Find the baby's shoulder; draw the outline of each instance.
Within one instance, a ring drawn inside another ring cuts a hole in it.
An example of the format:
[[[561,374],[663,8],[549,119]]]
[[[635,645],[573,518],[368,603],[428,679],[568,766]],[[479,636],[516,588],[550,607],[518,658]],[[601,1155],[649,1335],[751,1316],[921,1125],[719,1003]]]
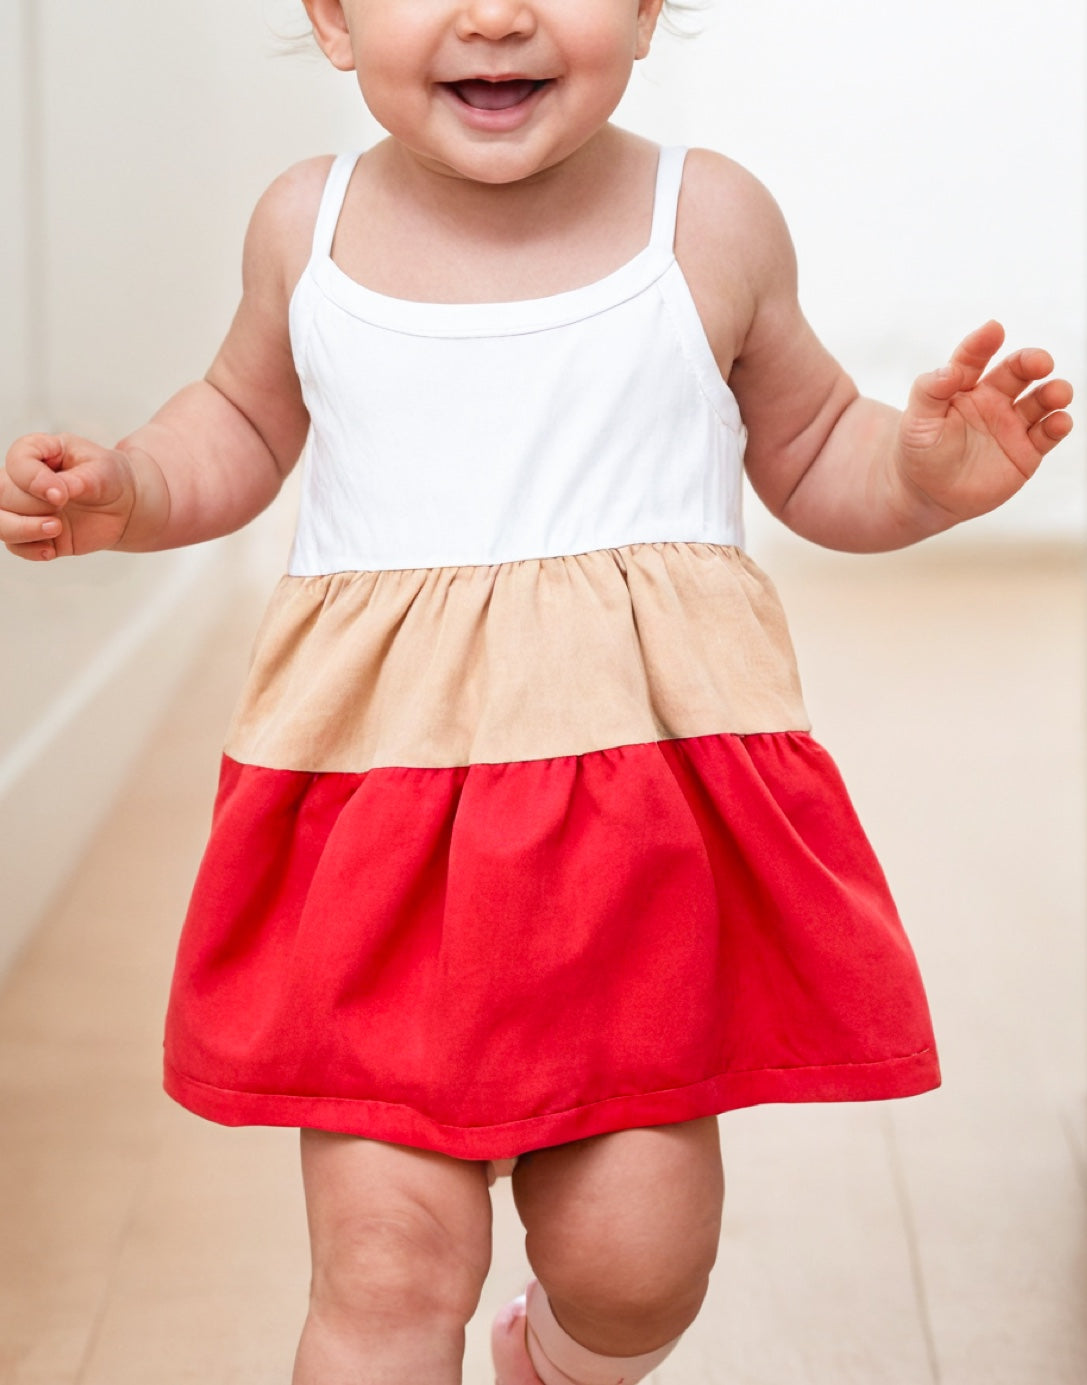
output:
[[[763,184],[743,166],[721,154],[697,148],[687,152],[676,226],[675,253],[690,289],[718,364],[727,378],[744,345],[760,305],[768,300],[795,295],[795,260],[788,231],[777,203]]]
[[[767,187],[745,167],[723,154],[703,148],[691,148],[686,156],[676,240],[682,237],[695,250],[699,246],[718,260],[725,251],[735,263],[757,272],[772,267],[774,261],[792,258],[791,240],[780,208]]]
[[[307,159],[293,165],[277,176],[265,190],[255,206],[247,231],[245,257],[247,265],[254,270],[274,273],[289,290],[300,276],[310,256],[314,230],[323,191],[334,156],[326,155]]]
[[[257,210],[266,209],[269,213],[285,220],[300,216],[314,220],[335,155],[327,154],[308,158],[292,165],[278,175],[266,189],[257,205]]]

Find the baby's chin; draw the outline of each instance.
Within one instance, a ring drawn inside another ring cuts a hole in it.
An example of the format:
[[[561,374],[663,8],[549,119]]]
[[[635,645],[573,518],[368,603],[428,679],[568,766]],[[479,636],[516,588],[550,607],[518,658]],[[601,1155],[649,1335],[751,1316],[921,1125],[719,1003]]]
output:
[[[530,185],[538,181],[544,181],[569,157],[561,152],[541,159],[527,159],[523,150],[480,147],[463,155],[444,156],[425,149],[412,148],[397,140],[405,156],[428,173],[454,181],[494,187]]]

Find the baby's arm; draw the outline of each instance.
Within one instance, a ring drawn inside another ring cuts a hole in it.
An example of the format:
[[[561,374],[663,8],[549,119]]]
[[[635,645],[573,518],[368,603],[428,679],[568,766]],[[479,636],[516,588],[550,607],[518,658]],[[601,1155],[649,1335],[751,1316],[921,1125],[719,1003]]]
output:
[[[696,220],[711,215],[716,197],[721,213],[726,195],[731,213],[722,273],[732,277],[718,288],[738,308],[715,342],[712,313],[707,328],[720,360],[733,362],[728,376],[749,431],[746,467],[754,488],[773,513],[800,534],[827,547],[853,551],[879,551],[903,547],[1000,505],[1024,484],[1046,453],[1071,431],[1071,386],[1064,380],[1043,380],[1054,367],[1049,354],[1036,348],[1018,351],[985,373],[1004,336],[998,324],[990,322],[967,337],[944,368],[918,378],[904,413],[860,396],[852,381],[817,339],[797,304],[795,256],[781,214],[763,187],[733,166],[704,155],[694,164],[703,186],[691,200]]]
[[[316,160],[288,172],[273,184],[256,208],[247,234],[243,262],[243,296],[231,328],[205,379],[183,388],[146,424],[110,449],[69,435],[29,435],[14,443],[0,477],[0,539],[16,554],[34,561],[110,548],[143,551],[197,543],[238,529],[269,504],[300,452],[309,425],[291,355],[287,318],[289,296],[307,257],[315,210],[328,160]]]

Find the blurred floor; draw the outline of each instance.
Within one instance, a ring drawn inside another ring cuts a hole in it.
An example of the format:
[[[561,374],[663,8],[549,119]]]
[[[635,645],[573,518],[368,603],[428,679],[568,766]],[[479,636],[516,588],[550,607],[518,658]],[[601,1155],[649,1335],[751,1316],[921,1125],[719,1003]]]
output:
[[[1084,1123],[1083,574],[1076,554],[996,553],[964,559],[934,545],[926,552],[859,560],[785,550],[776,569],[794,628],[817,734],[838,758],[896,890],[928,982],[946,1073],[941,1092],[894,1106],[766,1108],[722,1118],[729,1196],[719,1269],[702,1318],[654,1380],[664,1385],[1074,1385],[1087,1381],[1087,1142]],[[256,604],[246,599],[209,646],[75,879],[66,886],[0,995],[0,1385],[286,1385],[307,1286],[306,1240],[292,1132],[214,1128],[175,1108],[158,1091],[159,1032],[174,939],[208,820],[219,744],[255,622]],[[491,1312],[521,1287],[526,1272],[507,1180],[496,1189],[495,1263],[469,1342],[467,1385],[490,1381],[484,1339]],[[42,824],[42,869],[48,870],[48,823]]]

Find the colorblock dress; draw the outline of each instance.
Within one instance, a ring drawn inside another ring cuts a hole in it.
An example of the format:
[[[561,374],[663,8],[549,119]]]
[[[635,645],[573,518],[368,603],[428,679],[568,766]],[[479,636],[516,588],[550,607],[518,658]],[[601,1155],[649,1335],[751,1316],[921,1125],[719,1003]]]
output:
[[[166,1031],[166,1088],[184,1106],[221,1123],[283,1124],[346,1132],[475,1159],[496,1159],[622,1128],[677,1122],[759,1102],[898,1098],[937,1086],[939,1071],[922,983],[883,876],[831,760],[810,735],[785,621],[772,585],[743,552],[740,507],[744,431],[735,399],[718,370],[672,247],[684,151],[661,151],[650,244],[615,273],[578,290],[526,302],[431,304],[387,298],[347,278],[329,255],[355,155],[333,163],[317,220],[312,258],[290,302],[291,343],[311,419],[298,527],[287,572],[272,597],[225,750],[211,833],[180,942]]]

